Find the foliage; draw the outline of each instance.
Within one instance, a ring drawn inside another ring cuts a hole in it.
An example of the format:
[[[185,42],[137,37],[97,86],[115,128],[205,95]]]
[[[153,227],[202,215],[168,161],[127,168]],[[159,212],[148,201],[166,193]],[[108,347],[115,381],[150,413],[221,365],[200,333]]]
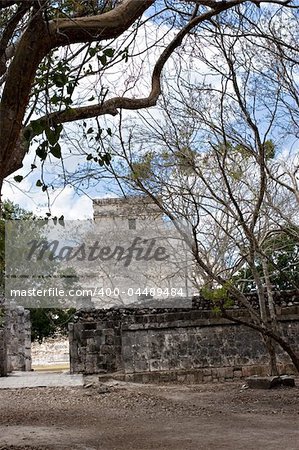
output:
[[[5,201],[2,205],[2,217],[0,220],[0,295],[4,295],[4,284],[5,262],[5,220],[17,220],[21,218],[24,220],[28,220],[33,219],[34,215],[32,213],[25,210],[18,205],[14,205],[11,201]]]
[[[233,21],[232,11],[212,19],[213,29],[206,24],[197,28],[188,40],[191,63],[185,71],[179,54],[176,60],[179,69],[177,77],[164,80],[165,92],[159,110],[140,114],[140,122],[127,121],[128,139],[122,133],[119,139],[121,150],[115,144],[113,149],[119,161],[112,162],[113,170],[111,174],[116,176],[124,191],[148,194],[185,238],[194,259],[194,265],[190,277],[198,291],[204,285],[203,293],[215,306],[218,311],[224,306],[223,316],[235,319],[225,308],[225,302],[232,298],[248,310],[249,315],[242,322],[262,333],[269,348],[272,368],[275,364],[270,340],[276,340],[288,354],[299,371],[299,360],[279,328],[273,288],[286,289],[298,286],[298,203],[299,199],[298,176],[298,118],[298,53],[293,46],[298,32],[297,21],[293,12],[283,18],[270,7],[266,12],[262,7],[253,21],[243,15]],[[256,288],[258,309],[244,293]],[[137,170],[132,169],[132,161],[137,162]],[[150,165],[145,158],[151,152]],[[279,29],[279,40],[274,36]]]
[[[263,248],[266,256],[272,289],[279,291],[299,289],[299,250],[298,229],[294,228],[290,230],[281,231],[270,237],[264,243]],[[246,293],[257,290],[252,270],[247,266],[238,272],[233,278],[234,283],[242,292]],[[257,256],[255,266],[264,284],[265,283],[263,269],[260,259]]]
[[[188,38],[198,31],[203,36],[214,33],[217,37],[221,23],[226,23],[229,41],[236,32],[244,36],[250,36],[255,23],[272,23],[268,16],[279,17],[280,9],[291,17],[296,15],[296,1],[273,0],[274,5],[268,6],[269,1],[265,0],[265,12],[257,8],[262,2],[240,0],[224,2],[187,0],[183,1],[167,0],[59,0],[37,1],[5,0],[0,3],[0,131],[2,144],[0,150],[0,188],[4,179],[19,170],[27,153],[32,155],[31,171],[38,169],[42,172],[35,184],[48,194],[54,181],[44,179],[44,167],[46,162],[57,166],[59,162],[65,177],[65,161],[71,150],[63,148],[62,143],[69,132],[68,123],[78,122],[87,148],[93,139],[98,145],[94,152],[83,152],[86,161],[96,163],[97,168],[110,165],[111,155],[101,144],[99,134],[104,128],[98,123],[101,116],[116,116],[123,110],[135,111],[155,106],[162,91],[162,77],[164,68],[184,41],[189,45]],[[177,156],[182,170],[188,171],[192,156],[184,148]],[[270,30],[271,44],[279,43],[281,52],[286,51],[275,28]],[[13,181],[21,184],[26,174],[16,174]],[[267,144],[266,154],[273,158],[273,148]],[[250,76],[251,92],[255,93],[255,81]],[[83,124],[94,118],[98,127]],[[267,34],[262,26],[258,31],[263,39]],[[260,116],[267,112],[264,108],[259,111]],[[108,125],[106,132],[111,135],[111,129]],[[217,60],[213,67],[221,67]],[[149,92],[144,97],[145,85]],[[140,47],[140,35],[144,43]],[[256,48],[261,48],[259,41]]]
[[[46,338],[54,336],[58,333],[60,334],[67,335],[68,329],[68,324],[72,319],[76,309],[71,308],[64,310],[60,309],[38,308],[34,309],[30,309],[31,329],[31,337],[32,341],[38,341],[40,344]]]
[[[234,303],[230,296],[229,287],[230,289],[230,283],[225,283],[227,284],[217,288],[213,288],[201,287],[200,293],[203,297],[205,299],[211,302],[213,306],[213,311],[219,315],[223,309],[229,308],[234,305]]]
[[[63,309],[57,308],[30,308],[31,324],[31,334],[32,340],[38,340],[40,343],[45,338],[52,336],[58,333],[66,334],[68,323],[71,319],[76,309],[72,308]],[[34,214],[23,209],[9,201],[5,201],[3,204],[3,217],[0,221],[0,288],[3,296],[4,292],[5,260],[5,220],[32,220],[37,219]],[[66,269],[59,275],[66,277],[62,279],[66,288],[71,286],[67,286],[70,281],[70,275],[73,283],[75,274],[72,269]],[[0,325],[1,323],[1,316],[4,316],[0,307]]]

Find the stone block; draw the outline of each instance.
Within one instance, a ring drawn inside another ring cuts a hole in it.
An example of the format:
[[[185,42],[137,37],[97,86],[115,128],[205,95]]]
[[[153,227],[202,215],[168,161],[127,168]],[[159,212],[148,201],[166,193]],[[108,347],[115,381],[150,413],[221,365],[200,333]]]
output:
[[[188,374],[186,376],[186,382],[192,384],[196,383],[195,382],[195,375],[192,373]]]
[[[199,383],[202,382],[204,377],[202,371],[197,370],[194,374],[195,382],[195,383]]]
[[[115,350],[114,346],[110,345],[103,344],[105,345],[101,345],[100,349],[100,353],[104,355],[106,354],[110,355],[114,355],[115,354]]]
[[[242,369],[234,369],[233,372],[233,378],[241,378],[242,376]]]
[[[242,377],[250,377],[255,375],[259,375],[258,370],[259,369],[255,366],[243,366],[242,369]]]
[[[106,335],[105,338],[105,344],[108,345],[113,345],[114,343],[114,336],[110,335]]]
[[[152,371],[156,371],[161,370],[160,363],[160,361],[158,360],[150,360],[149,363],[149,370]]]
[[[203,381],[206,382],[211,382],[212,380],[212,376],[210,375],[206,375],[203,377]]]
[[[137,359],[139,360],[135,360],[134,369],[135,372],[139,372],[148,371],[149,369],[149,362],[147,360],[143,359]]]
[[[222,379],[233,379],[234,375],[234,372],[233,367],[225,367],[221,368],[218,368],[217,373],[218,371],[218,377]]]
[[[82,333],[82,338],[85,339],[93,339],[95,335],[95,330],[84,330]]]
[[[286,364],[285,364],[284,368],[284,372],[288,374],[296,374],[296,371],[294,365],[290,363]]]
[[[258,389],[269,389],[277,387],[281,385],[281,380],[279,376],[266,377],[256,376],[250,376],[252,377],[247,377],[245,380],[249,388]]]
[[[84,330],[96,330],[97,326],[97,323],[95,322],[87,322],[89,323],[85,323],[84,326]]]
[[[177,374],[177,381],[180,383],[184,383],[186,380],[187,375],[183,374],[179,374],[178,376]]]
[[[287,375],[282,375],[280,376],[281,384],[282,386],[291,387],[295,387],[295,378],[291,376]]]

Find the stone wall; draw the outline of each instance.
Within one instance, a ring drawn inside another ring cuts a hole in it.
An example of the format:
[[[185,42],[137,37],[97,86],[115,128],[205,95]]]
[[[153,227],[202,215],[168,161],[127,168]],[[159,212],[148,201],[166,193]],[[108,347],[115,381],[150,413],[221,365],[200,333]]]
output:
[[[2,328],[0,328],[0,377],[2,376],[6,376],[7,374],[7,356],[6,341],[5,330]]]
[[[88,374],[112,372],[119,370],[122,366],[121,345],[121,324],[122,316],[118,310],[104,312],[93,310],[93,313],[89,312],[78,316],[78,322],[69,324],[70,362],[70,367],[71,373],[84,373]]]
[[[5,319],[7,354],[7,368],[8,372],[17,371],[31,371],[31,333],[30,312],[22,307],[12,305],[6,309]]]
[[[31,343],[31,357],[33,366],[61,365],[66,366],[69,364],[69,342],[68,337],[56,335],[58,336],[51,337],[44,339],[42,343],[36,342]]]
[[[268,374],[268,355],[260,335],[247,327],[241,326],[215,316],[213,312],[192,309],[180,310],[156,310],[128,310],[92,311],[79,313],[76,322],[70,325],[70,346],[71,372],[90,373],[122,372],[125,379],[133,379],[141,381],[168,380],[182,380],[188,376],[189,380],[197,381],[217,379],[229,379],[256,374]],[[290,308],[283,308],[279,320],[280,326],[291,344],[296,348],[299,343],[299,306]],[[287,355],[278,349],[279,364],[282,372],[293,372],[293,367]],[[246,312],[238,310],[235,314],[243,316]]]

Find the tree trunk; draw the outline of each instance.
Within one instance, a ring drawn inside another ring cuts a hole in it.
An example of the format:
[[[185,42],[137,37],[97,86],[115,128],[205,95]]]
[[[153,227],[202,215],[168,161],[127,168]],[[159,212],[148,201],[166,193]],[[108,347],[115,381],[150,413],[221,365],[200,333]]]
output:
[[[3,181],[4,180],[0,179],[0,219],[2,219],[3,213],[3,209],[2,194]]]
[[[262,336],[269,354],[270,358],[270,375],[273,376],[277,376],[279,375],[279,371],[277,365],[277,360],[276,351],[273,339],[270,338],[266,336]]]

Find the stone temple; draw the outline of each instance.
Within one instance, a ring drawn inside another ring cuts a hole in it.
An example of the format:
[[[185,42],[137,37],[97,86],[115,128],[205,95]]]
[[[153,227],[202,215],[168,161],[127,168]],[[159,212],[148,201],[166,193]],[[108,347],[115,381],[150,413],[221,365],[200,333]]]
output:
[[[146,298],[154,298],[161,301],[161,306],[165,306],[171,301],[191,297],[191,289],[188,274],[189,270],[187,252],[182,239],[170,223],[166,221],[160,209],[149,197],[141,196],[135,196],[126,198],[106,198],[93,201],[95,230],[98,237],[104,236],[105,243],[116,247],[130,248],[136,243],[135,248],[132,253],[133,257],[127,267],[123,267],[122,261],[110,264],[106,263],[98,267],[98,285],[105,289],[120,290],[119,303],[111,306],[126,306],[139,303]],[[95,306],[100,305],[100,298],[95,296],[93,300]]]
[[[93,200],[94,218],[95,221],[102,224],[104,228],[108,227],[109,228],[116,226],[118,228],[130,230],[135,230],[142,229],[145,222],[153,221],[156,224],[163,225],[162,213],[160,209],[150,198],[141,196],[133,196],[126,198],[111,198],[97,199]]]

